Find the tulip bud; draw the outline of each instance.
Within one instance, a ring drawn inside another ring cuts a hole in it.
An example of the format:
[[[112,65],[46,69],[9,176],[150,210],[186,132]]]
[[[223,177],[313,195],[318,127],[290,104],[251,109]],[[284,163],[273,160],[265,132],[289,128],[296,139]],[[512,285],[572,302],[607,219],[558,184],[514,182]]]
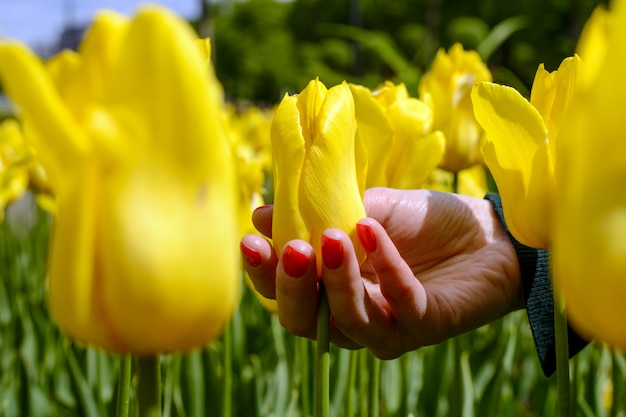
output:
[[[420,98],[432,107],[434,116],[433,131],[442,131],[446,141],[446,151],[440,167],[451,172],[456,172],[481,162],[480,146],[483,133],[481,127],[475,120],[470,97],[471,88],[475,83],[492,80],[491,73],[475,51],[465,51],[461,44],[457,43],[446,53],[443,49],[439,50],[428,73],[421,78],[419,88]]]
[[[280,253],[287,242],[293,239],[302,239],[310,242],[318,255],[321,254],[321,234],[328,228],[340,228],[350,236],[362,260],[364,256],[356,235],[356,222],[365,216],[363,201],[366,166],[365,150],[356,139],[356,123],[353,97],[346,83],[328,89],[317,79],[310,82],[300,94],[284,97],[277,109],[271,128],[271,137],[274,161],[274,202],[273,239],[276,250]],[[321,265],[321,255],[317,263]]]

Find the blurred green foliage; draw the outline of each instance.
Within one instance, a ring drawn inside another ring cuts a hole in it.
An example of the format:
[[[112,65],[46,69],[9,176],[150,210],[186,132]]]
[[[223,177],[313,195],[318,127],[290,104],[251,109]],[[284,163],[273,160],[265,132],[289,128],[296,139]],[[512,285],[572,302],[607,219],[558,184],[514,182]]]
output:
[[[329,86],[345,80],[373,88],[386,79],[406,83],[411,93],[415,95],[419,76],[428,69],[437,50],[461,41],[465,48],[479,50],[493,72],[495,81],[515,87],[524,94],[528,92],[538,65],[544,62],[548,70],[554,70],[564,58],[573,54],[579,32],[593,9],[599,4],[606,4],[606,0],[528,0],[516,2],[505,2],[494,0],[297,0],[291,1],[250,0],[246,1],[223,1],[209,4],[216,71],[230,98],[265,103],[277,103],[284,93],[301,91],[311,79],[318,77]]]

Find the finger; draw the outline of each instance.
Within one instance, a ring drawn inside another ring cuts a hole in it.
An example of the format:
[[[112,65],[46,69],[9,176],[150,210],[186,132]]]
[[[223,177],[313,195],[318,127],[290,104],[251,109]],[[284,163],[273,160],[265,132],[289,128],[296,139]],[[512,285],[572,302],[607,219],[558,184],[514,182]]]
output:
[[[358,261],[350,238],[343,232],[337,229],[327,229],[322,236],[323,279],[334,326],[347,338],[342,340],[338,333],[337,338],[339,342],[351,340],[359,345],[370,347],[379,343],[390,329],[387,321],[388,315],[383,306],[372,299],[364,286]]]
[[[379,282],[381,292],[388,304],[394,317],[398,321],[406,323],[416,323],[424,318],[428,307],[426,291],[409,266],[399,253],[397,248],[383,227],[375,220],[371,218],[363,218],[357,224],[357,233],[359,240],[366,251],[369,264],[373,269]]]
[[[273,205],[267,205],[261,206],[255,209],[252,214],[252,221],[256,229],[261,233],[270,239],[272,236],[272,227]]]
[[[276,268],[278,261],[275,252],[269,242],[264,238],[258,235],[248,234],[243,237],[240,242],[240,248],[244,262],[244,267],[255,289],[266,298],[275,299],[275,286]]]
[[[289,332],[295,335],[316,339],[316,325],[318,294],[317,270],[314,250],[310,244],[302,240],[292,240],[285,245],[276,273],[276,296],[279,320],[282,326]]]

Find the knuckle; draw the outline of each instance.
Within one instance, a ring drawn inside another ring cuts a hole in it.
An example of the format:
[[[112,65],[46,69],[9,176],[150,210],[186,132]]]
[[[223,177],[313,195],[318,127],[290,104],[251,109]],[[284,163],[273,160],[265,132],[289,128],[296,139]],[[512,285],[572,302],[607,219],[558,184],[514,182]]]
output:
[[[356,317],[351,315],[333,315],[332,319],[338,329],[344,333],[350,335],[352,339],[359,340],[367,333],[368,329],[368,323],[360,317]]]

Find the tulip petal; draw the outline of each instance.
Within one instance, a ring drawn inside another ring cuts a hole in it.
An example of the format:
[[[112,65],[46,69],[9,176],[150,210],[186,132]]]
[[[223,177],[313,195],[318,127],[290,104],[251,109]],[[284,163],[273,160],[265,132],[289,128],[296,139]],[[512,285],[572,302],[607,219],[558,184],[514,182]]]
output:
[[[479,83],[473,88],[472,97],[476,118],[486,132],[485,141],[482,149],[485,161],[492,173],[502,197],[504,211],[507,224],[515,237],[523,244],[534,247],[547,248],[549,242],[550,208],[554,190],[554,171],[547,129],[539,112],[514,89],[491,83]]]
[[[317,79],[309,82],[306,88],[298,95],[297,106],[299,114],[299,123],[301,127],[306,149],[310,147],[312,141],[317,135],[319,113],[323,104],[328,90],[324,84]]]
[[[559,193],[555,218],[555,231],[553,253],[555,287],[558,295],[564,297],[571,325],[584,336],[601,340],[621,349],[626,349],[626,330],[622,319],[626,313],[624,298],[626,290],[626,195],[623,191],[626,178],[626,144],[624,140],[623,113],[626,106],[626,80],[622,74],[626,63],[626,53],[623,46],[626,41],[626,2],[614,2],[611,13],[610,36],[596,40],[607,44],[595,46],[601,50],[606,49],[605,59],[597,63],[592,63],[590,68],[583,67],[584,86],[573,102],[561,135],[568,140],[558,144],[559,167],[558,171]]]
[[[394,135],[390,158],[391,163],[387,165],[387,176],[390,185],[398,182],[401,175],[398,171],[402,171],[408,163],[412,163],[418,166],[421,165],[421,161],[413,159],[418,155],[413,154],[419,145],[415,143],[421,141],[425,135],[429,133],[433,119],[432,112],[429,106],[416,99],[408,99],[395,102],[387,109],[387,116],[394,127]],[[439,163],[441,158],[439,154]],[[411,162],[406,160],[410,158]]]
[[[112,11],[98,13],[93,23],[88,29],[84,38],[79,47],[78,52],[65,51],[52,58],[48,64],[48,68],[66,105],[72,113],[74,118],[79,124],[84,125],[90,114],[93,110],[93,106],[100,101],[107,86],[107,77],[116,61],[121,45],[124,40],[129,23],[125,17]]]
[[[110,179],[101,192],[103,200],[109,202],[101,211],[102,225],[116,224],[115,228],[102,227],[99,231],[99,267],[107,278],[102,284],[102,296],[107,307],[106,316],[125,344],[123,349],[147,354],[162,350],[188,350],[216,337],[231,314],[239,296],[240,256],[237,252],[237,243],[239,238],[234,184],[226,171],[222,176],[207,180],[205,188],[198,193],[195,187],[182,183],[178,178],[143,167],[127,178]],[[157,326],[145,326],[156,322]]]
[[[373,168],[367,170],[367,176],[366,183],[368,187],[387,186],[388,182],[385,169],[380,169],[387,166],[393,137],[393,130],[383,108],[372,95],[371,91],[367,87],[351,84],[349,85],[355,104],[355,115],[357,123],[357,135],[365,148],[367,153],[368,166]]]
[[[59,202],[48,262],[48,273],[50,280],[48,287],[48,298],[52,315],[62,328],[73,338],[113,350],[121,348],[111,331],[111,327],[102,325],[105,308],[102,302],[102,275],[98,274],[95,260],[98,207],[99,202],[97,198],[100,188],[97,182],[95,165],[87,166],[80,174],[64,184],[63,197]]]
[[[310,232],[300,213],[299,190],[305,151],[305,140],[302,134],[298,109],[298,97],[286,95],[277,108],[271,128],[271,137],[274,159],[274,220],[272,226],[272,237],[276,251],[280,255],[285,244],[292,239],[301,239],[309,241],[310,237]]]
[[[356,126],[354,104],[350,90],[345,82],[328,90],[316,122],[315,136],[306,154],[302,172],[300,210],[305,221],[311,228],[311,243],[317,253],[320,253],[321,237],[324,230],[332,227],[342,229],[351,237],[361,260],[365,259],[356,235],[356,222],[365,216],[363,205],[363,189],[359,189],[355,166],[356,165],[355,142]],[[335,206],[341,204],[340,210]]]
[[[38,157],[44,165],[52,183],[57,183],[63,172],[74,165],[88,150],[90,146],[69,112],[56,90],[52,81],[39,59],[18,43],[4,42],[0,44],[0,76],[7,94],[19,107],[21,116],[27,132],[26,139],[37,149]]]
[[[572,100],[577,79],[576,75],[578,66],[580,65],[580,58],[576,56],[564,59],[556,72],[549,73],[544,69],[543,64],[539,66],[533,84],[531,95],[530,102],[539,112],[542,116],[545,124],[547,127],[552,144],[556,143],[556,139],[564,117]],[[553,154],[556,150],[552,148]]]
[[[221,107],[223,98],[221,88],[214,75],[207,67],[205,58],[201,52],[191,28],[168,11],[153,7],[146,7],[139,12],[129,28],[122,44],[116,64],[112,69],[102,101],[102,111],[95,113],[91,122],[90,132],[103,148],[121,158],[125,155],[132,155],[137,158],[148,152],[160,164],[165,164],[179,176],[201,178],[210,172],[216,174],[230,167],[230,160],[221,158],[222,152],[217,153],[211,149],[215,144],[211,141],[194,138],[211,138],[223,131],[224,117],[221,111],[206,112],[206,109],[217,109]],[[133,138],[133,140],[120,142],[119,138]],[[216,140],[223,146],[227,146],[227,142]]]
[[[406,189],[413,189],[422,187],[431,173],[435,170],[442,158],[445,150],[445,139],[442,132],[438,131],[427,135],[425,137],[409,141],[403,157],[402,162],[398,161],[394,176],[388,185],[393,188]]]
[[[576,53],[581,57],[585,64],[585,70],[581,82],[587,88],[597,76],[605,60],[608,51],[607,47],[610,34],[610,27],[612,19],[612,15],[602,6],[597,6],[590,17],[585,24],[579,38],[576,49]]]

